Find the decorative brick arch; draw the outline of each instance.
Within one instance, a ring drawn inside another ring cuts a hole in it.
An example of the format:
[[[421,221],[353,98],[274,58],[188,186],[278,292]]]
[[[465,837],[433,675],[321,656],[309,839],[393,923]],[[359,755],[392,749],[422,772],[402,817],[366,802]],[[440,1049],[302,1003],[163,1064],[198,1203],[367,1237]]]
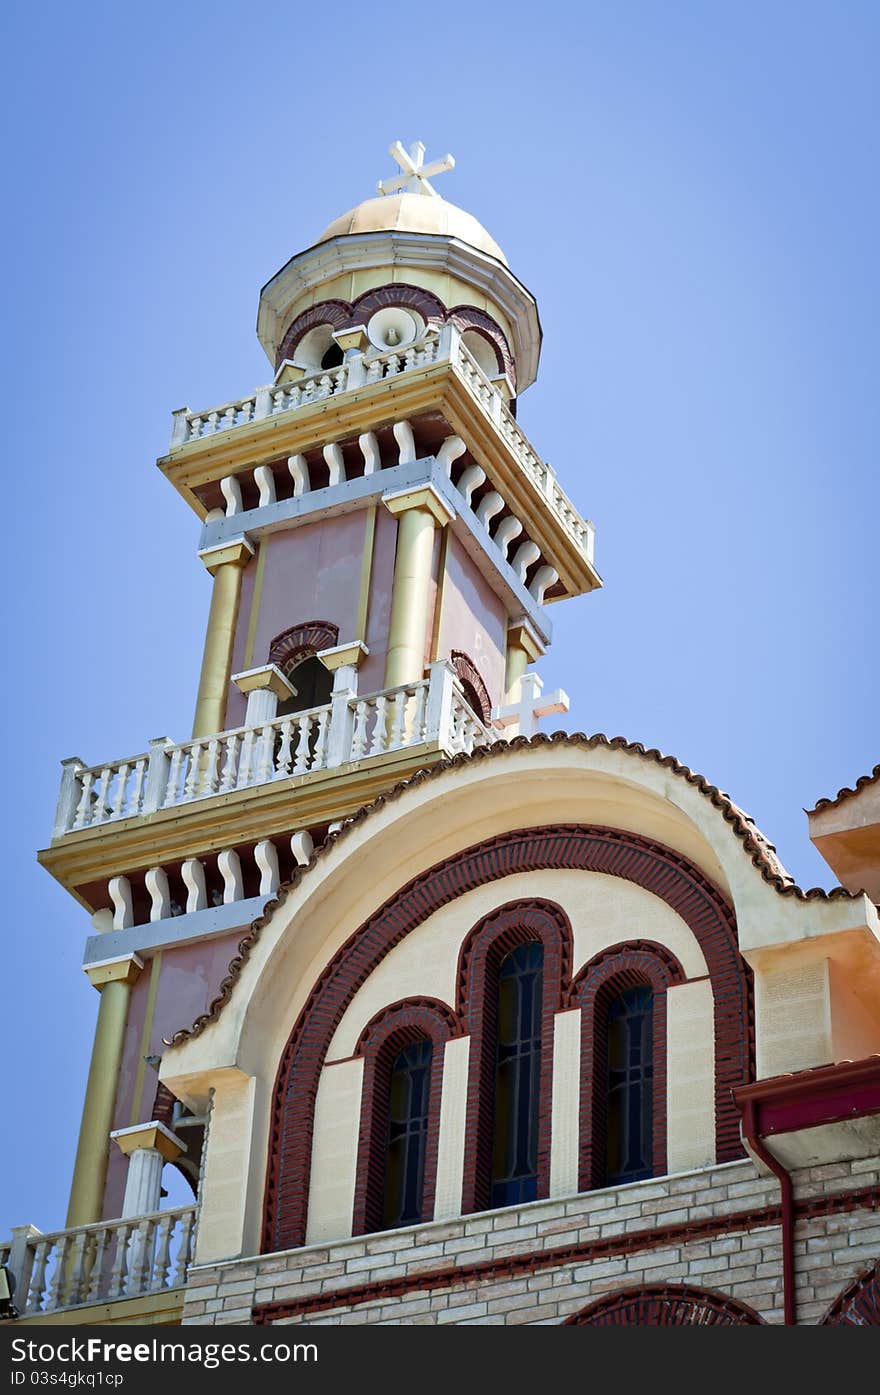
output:
[[[821,1325],[848,1325],[866,1327],[880,1326],[880,1261],[858,1276],[833,1302],[823,1317]]]
[[[388,1097],[391,1066],[397,1053],[412,1042],[429,1039],[433,1047],[429,1091],[429,1109],[422,1202],[423,1220],[433,1218],[437,1165],[440,1112],[445,1042],[461,1033],[460,1022],[443,1002],[428,998],[413,998],[390,1005],[375,1015],[361,1033],[354,1055],[364,1057],[364,1065],[353,1221],[353,1235],[364,1234],[381,1228],[385,1167],[385,1152],[388,1124]]]
[[[649,1285],[609,1294],[567,1320],[564,1325],[606,1326],[625,1325],[653,1326],[678,1325],[764,1325],[763,1319],[749,1306],[720,1293],[684,1285]]]
[[[331,622],[322,620],[314,620],[293,626],[274,637],[269,648],[268,662],[275,665],[283,672],[293,663],[316,654],[325,649],[333,647],[338,643],[339,628]]]
[[[390,307],[401,307],[414,310],[426,321],[433,319],[442,322],[447,318],[446,308],[437,296],[423,288],[405,283],[395,283],[372,289],[355,298],[351,307],[353,322],[360,323],[379,310]]]
[[[449,311],[448,318],[463,332],[470,330],[480,334],[492,347],[495,353],[499,373],[506,372],[515,389],[516,385],[516,365],[505,334],[495,320],[484,311],[472,306],[460,305]]]
[[[491,718],[491,698],[481,674],[469,656],[462,651],[452,650],[450,656],[453,668],[466,690],[466,695],[471,701],[471,695],[467,693],[467,688],[471,688],[475,710],[484,723],[488,724]]]
[[[653,993],[653,1040],[652,1163],[654,1175],[662,1175],[667,1171],[666,1044],[666,989],[687,979],[675,954],[656,942],[632,941],[602,951],[581,969],[574,984],[572,998],[581,1006],[581,1061],[578,1189],[587,1190],[605,1185],[605,1161],[607,1141],[607,1096],[601,1085],[606,1076],[608,1009],[615,995],[633,986],[648,985]]]
[[[716,1161],[725,1161],[744,1156],[732,1088],[750,1079],[753,1048],[751,973],[738,951],[734,912],[719,890],[687,858],[657,842],[632,832],[591,825],[559,825],[516,830],[485,840],[428,869],[396,893],[351,935],[321,972],[297,1020],[280,1059],[273,1094],[262,1243],[266,1252],[289,1248],[304,1242],[312,1142],[314,1101],[326,1050],[350,1000],[387,953],[432,913],[472,889],[515,873],[560,868],[596,871],[630,880],[660,897],[679,914],[694,934],[705,957],[714,988],[716,1060]]]
[[[495,1075],[495,1047],[499,968],[504,957],[520,944],[540,942],[544,949],[541,1050],[539,1081],[537,1188],[539,1198],[549,1195],[554,1015],[567,999],[571,979],[572,935],[570,924],[562,908],[546,900],[510,902],[487,915],[471,930],[460,951],[457,975],[457,1012],[471,1038],[466,1113],[465,1137],[469,1140],[464,1162],[462,1208],[464,1215],[490,1207]]]
[[[349,303],[338,299],[330,299],[312,306],[297,316],[285,332],[276,355],[276,369],[286,359],[291,358],[302,338],[312,329],[320,325],[329,324],[336,330],[342,329],[351,323],[351,307]]]

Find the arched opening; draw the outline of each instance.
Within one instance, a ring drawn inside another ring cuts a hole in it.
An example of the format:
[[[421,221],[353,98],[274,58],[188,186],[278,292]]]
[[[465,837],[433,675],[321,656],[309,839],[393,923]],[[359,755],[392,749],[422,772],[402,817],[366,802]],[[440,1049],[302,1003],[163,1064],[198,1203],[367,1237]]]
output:
[[[565,1325],[604,1326],[630,1325],[647,1326],[688,1325],[763,1325],[763,1320],[752,1308],[726,1295],[685,1285],[648,1285],[612,1293],[602,1298],[568,1319]]]
[[[279,718],[326,705],[330,700],[333,682],[331,673],[315,654],[305,658],[293,661],[285,672],[285,676],[296,691],[294,696],[280,703],[277,712]]]
[[[536,1199],[538,1179],[538,1112],[542,1035],[543,947],[538,941],[519,945],[504,957],[498,971],[497,1000],[496,1054],[490,1203],[492,1207],[511,1205]]]
[[[497,352],[491,342],[482,334],[474,330],[466,330],[462,335],[461,342],[476,362],[486,377],[491,379],[498,375],[500,371]]]
[[[325,352],[322,357],[320,367],[326,370],[341,366],[344,360],[343,350],[338,343],[334,341],[332,345]]]

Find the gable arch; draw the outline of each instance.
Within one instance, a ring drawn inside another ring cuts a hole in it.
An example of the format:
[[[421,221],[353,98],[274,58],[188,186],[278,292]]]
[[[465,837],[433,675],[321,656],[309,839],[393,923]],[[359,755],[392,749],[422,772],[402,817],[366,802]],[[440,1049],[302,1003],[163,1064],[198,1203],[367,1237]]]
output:
[[[268,663],[273,664],[283,672],[287,671],[294,663],[317,654],[325,649],[334,647],[338,643],[339,627],[327,620],[310,620],[293,626],[275,636],[270,643],[268,658]]]
[[[764,1320],[749,1306],[724,1294],[687,1285],[642,1285],[614,1292],[598,1300],[568,1319],[564,1325],[605,1326],[632,1325],[644,1326],[691,1325],[764,1325]]]
[[[548,868],[601,871],[642,885],[672,906],[697,938],[715,987],[716,1069],[716,1157],[721,1162],[741,1155],[738,1120],[730,1089],[749,1077],[752,1050],[750,972],[739,954],[734,913],[719,891],[692,864],[671,849],[642,836],[617,829],[586,825],[558,825],[517,830],[480,842],[429,869],[388,900],[354,932],[324,967],[297,1019],[279,1063],[273,1094],[262,1242],[264,1250],[278,1250],[304,1243],[308,1199],[314,1101],[321,1070],[334,1031],[355,993],[387,953],[431,913],[471,889],[514,873]]]

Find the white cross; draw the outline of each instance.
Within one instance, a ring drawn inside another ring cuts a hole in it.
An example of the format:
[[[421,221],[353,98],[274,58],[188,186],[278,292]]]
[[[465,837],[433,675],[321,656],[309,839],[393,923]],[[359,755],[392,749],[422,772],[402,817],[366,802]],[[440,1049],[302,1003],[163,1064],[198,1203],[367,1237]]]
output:
[[[408,152],[398,139],[389,148],[389,153],[398,165],[401,173],[389,179],[380,181],[377,186],[379,194],[390,194],[403,191],[436,197],[440,197],[429,181],[429,177],[454,168],[455,160],[450,153],[428,165],[424,165],[425,145],[418,141],[413,143]]]
[[[518,735],[530,737],[537,733],[539,719],[544,716],[568,711],[570,704],[568,695],[561,689],[543,696],[543,682],[535,672],[528,672],[521,678],[519,700],[507,706],[494,708],[491,715],[494,724],[504,727],[516,725]]]

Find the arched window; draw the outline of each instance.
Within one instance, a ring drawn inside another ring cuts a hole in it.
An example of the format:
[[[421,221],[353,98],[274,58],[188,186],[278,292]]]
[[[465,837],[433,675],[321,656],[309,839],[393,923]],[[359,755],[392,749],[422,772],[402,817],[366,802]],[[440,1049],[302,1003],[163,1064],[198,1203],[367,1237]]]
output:
[[[611,1185],[631,1182],[652,1176],[653,1166],[653,993],[649,985],[640,985],[626,989],[613,998],[608,1005],[605,1031],[607,1060],[606,1084],[606,1184]]]
[[[434,1213],[440,1110],[445,1042],[460,1029],[450,1009],[436,1000],[422,998],[401,1001],[382,1010],[364,1028],[354,1054],[365,1057],[352,1233],[362,1234],[430,1220]]]
[[[390,1064],[387,1109],[388,1123],[386,1149],[382,1228],[392,1228],[418,1222],[422,1219],[425,1160],[428,1130],[432,1044],[427,1039],[410,1043],[401,1049]]]
[[[537,1193],[538,1108],[542,1026],[541,1015],[543,984],[543,946],[539,943],[526,943],[513,950],[501,963],[498,979],[497,1044],[493,1131],[493,1152],[491,1206],[502,1206],[535,1200]]]

